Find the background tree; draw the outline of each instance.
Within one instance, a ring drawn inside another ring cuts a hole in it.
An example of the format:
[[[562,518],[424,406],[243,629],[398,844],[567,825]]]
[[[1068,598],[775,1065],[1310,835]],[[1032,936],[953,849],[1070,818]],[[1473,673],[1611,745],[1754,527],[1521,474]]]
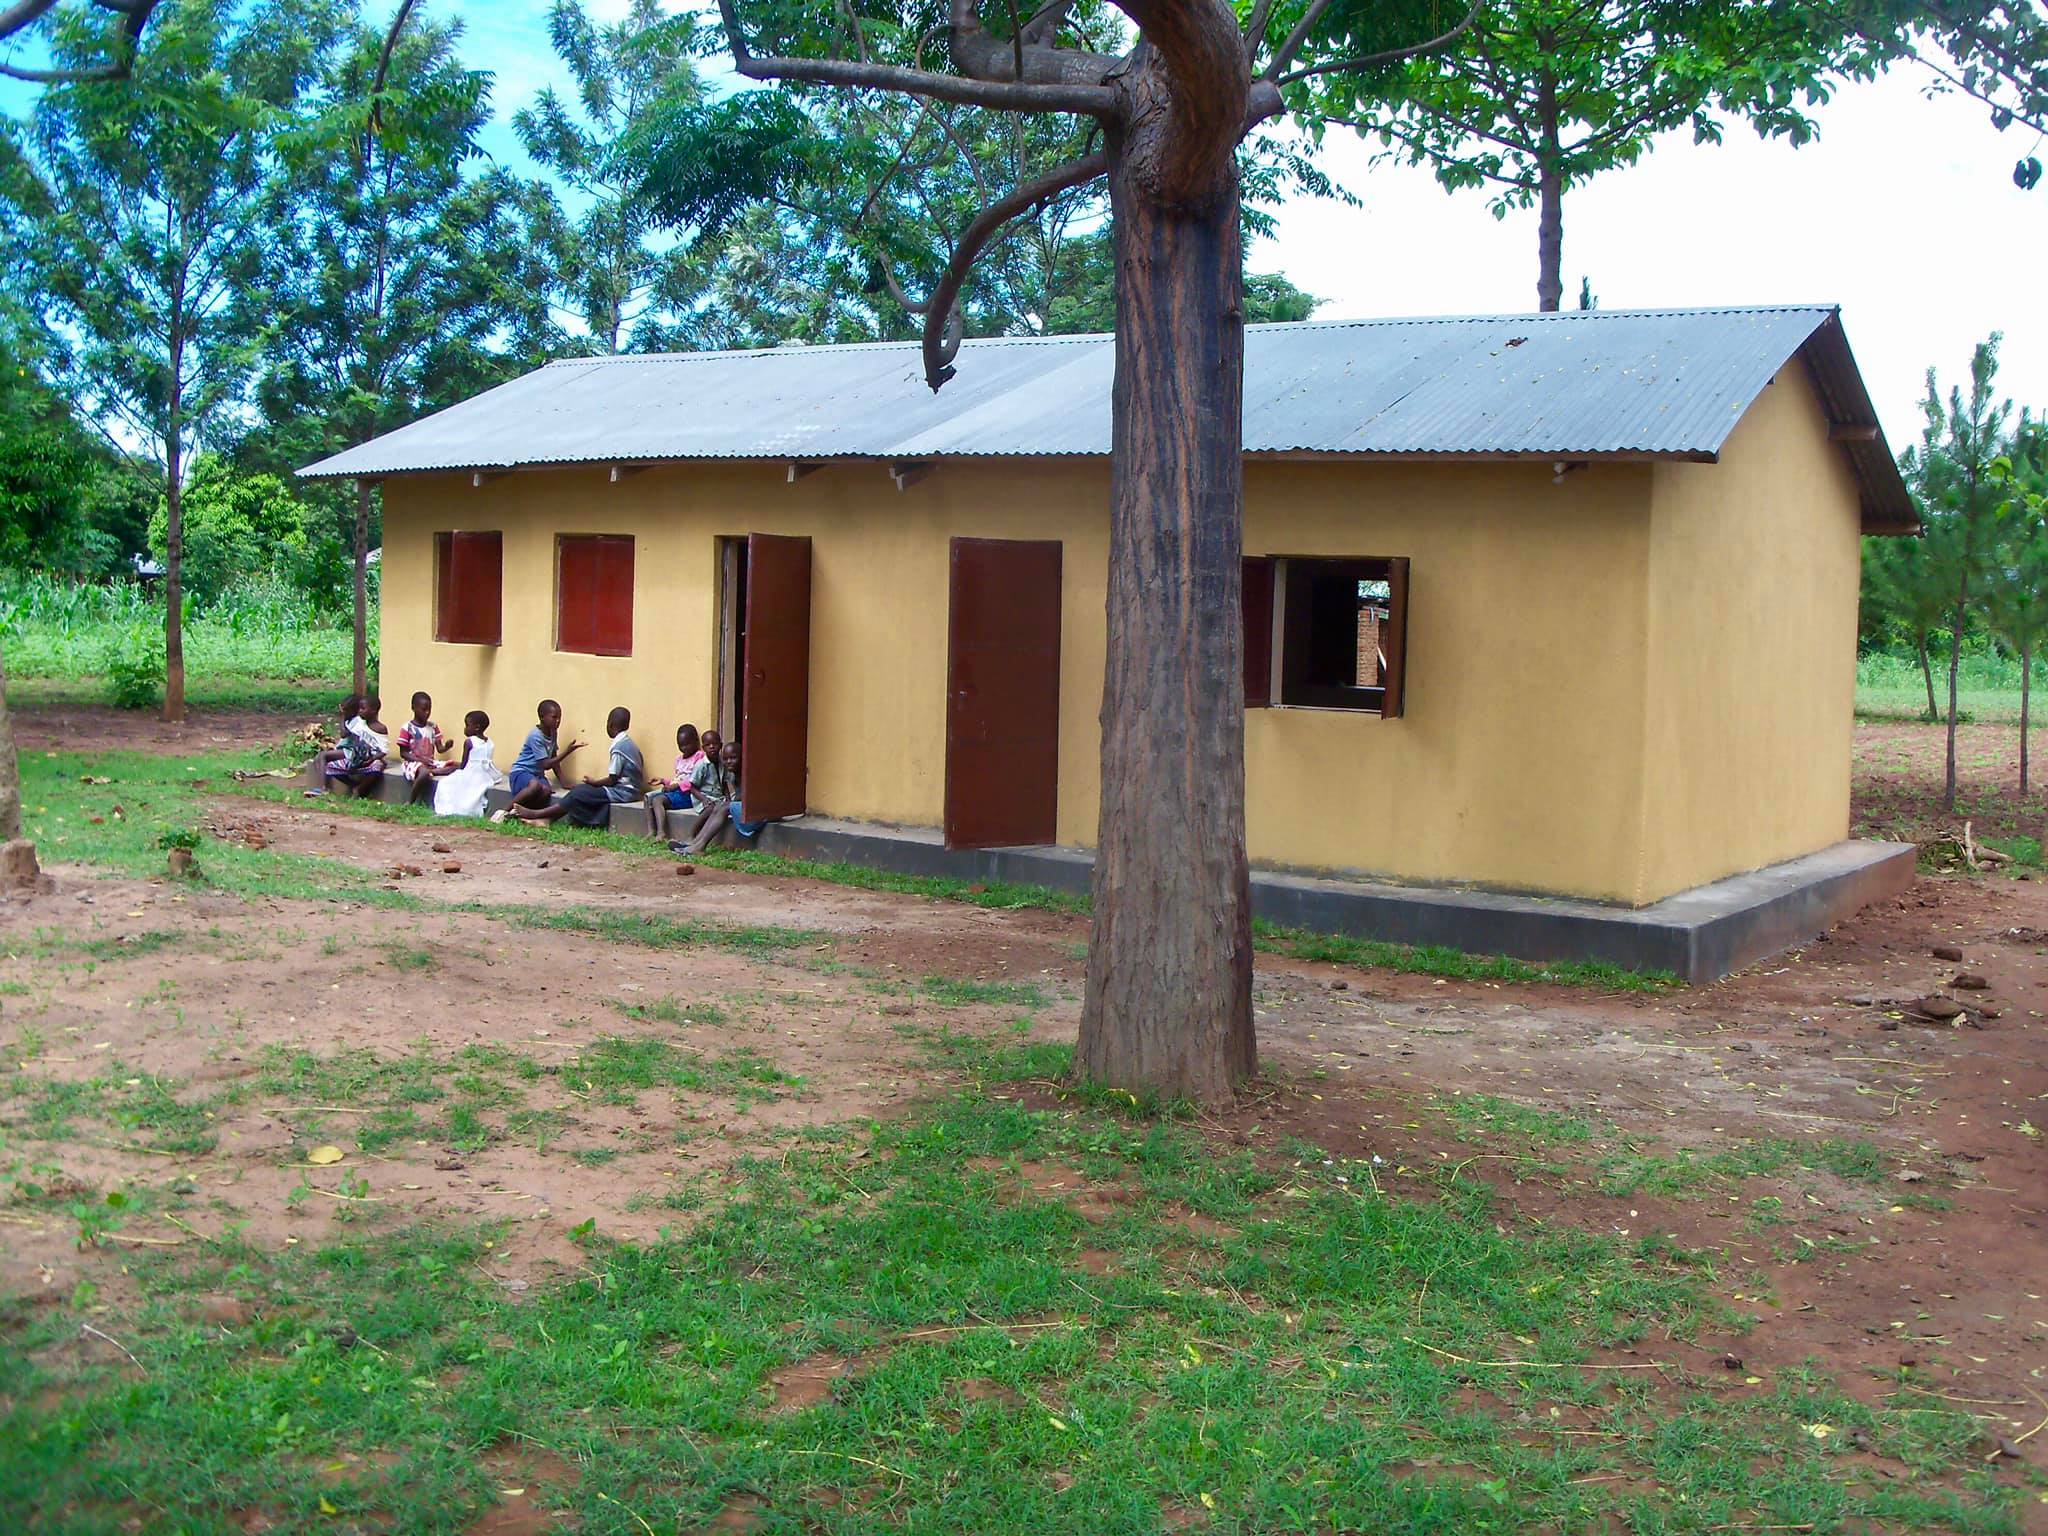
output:
[[[1331,0],[1316,0],[1285,30],[1261,0],[1243,26],[1224,0],[1118,0],[1135,32],[1106,49],[1074,33],[1065,3],[984,23],[973,0],[953,0],[929,69],[921,13],[889,11],[883,27],[843,6],[760,0],[743,25],[735,0],[721,0],[720,14],[735,67],[745,77],[853,90],[899,91],[931,101],[1002,111],[1067,114],[1083,121],[1085,153],[991,197],[961,231],[936,282],[922,297],[925,376],[935,390],[953,375],[958,332],[949,322],[977,259],[1007,225],[1048,199],[1106,178],[1117,274],[1107,629],[1093,935],[1076,1070],[1110,1086],[1218,1101],[1253,1071],[1249,878],[1244,842],[1240,604],[1243,310],[1241,141],[1284,109],[1281,86],[1374,61],[1319,52],[1316,33]]]
[[[1990,629],[2017,653],[2020,662],[2019,791],[2023,797],[2029,790],[2030,683],[2032,663],[2048,633],[2048,435],[2040,425],[2023,417],[2008,454],[1993,463],[1992,476],[1998,497],[1992,554],[1987,563],[1983,609]]]
[[[332,10],[276,0],[244,7],[229,0],[181,0],[159,17],[131,85],[94,82],[53,86],[39,101],[25,136],[8,126],[1,168],[10,200],[27,212],[37,236],[30,252],[58,377],[72,398],[110,436],[140,443],[158,469],[166,505],[166,720],[184,717],[182,493],[188,459],[237,402],[269,315],[261,284],[274,133],[298,98],[333,24]],[[76,29],[58,32],[59,61],[86,57],[95,39]]]
[[[1994,465],[2008,452],[2012,403],[1993,399],[2000,336],[1995,334],[1974,349],[1970,367],[1971,388],[1967,400],[1956,386],[1944,403],[1932,368],[1928,372],[1922,442],[1902,456],[1901,466],[1919,503],[1931,537],[1942,541],[1942,562],[1950,581],[1950,626],[1944,810],[1955,809],[1959,673],[1964,632],[1969,623],[1974,590],[1989,557],[1993,520],[2002,496]]]
[[[597,25],[579,0],[554,0],[548,15],[549,41],[575,81],[573,104],[550,87],[512,118],[522,147],[562,188],[536,182],[527,191],[528,238],[533,245],[547,303],[559,318],[549,327],[549,352],[659,350],[678,342],[676,315],[691,309],[704,279],[682,242],[666,236],[646,202],[632,195],[632,173],[615,150],[657,102],[698,104],[702,96],[689,52],[694,30],[688,18],[670,18],[658,0],[632,0],[623,19],[609,26]]]
[[[280,472],[372,437],[504,376],[497,340],[518,311],[516,188],[502,173],[471,181],[463,174],[488,117],[488,78],[463,67],[455,54],[460,28],[418,18],[414,0],[402,0],[384,27],[352,25],[324,60],[323,76],[304,122],[279,140],[285,174],[271,285],[280,321],[266,343],[256,395],[263,421],[260,442],[239,455],[250,466]],[[367,686],[367,560],[375,536],[371,488],[361,483],[349,508],[337,488],[318,487],[308,498],[318,516],[346,527],[353,601],[355,688]]]
[[[1918,538],[1868,537],[1863,542],[1861,613],[1860,627],[1867,642],[1881,645],[1897,638],[1910,645],[1917,656],[1926,692],[1925,719],[1931,723],[1941,719],[1931,668],[1931,647],[1934,635],[1951,619],[1956,582],[1947,528],[1931,526]]]
[[[2048,134],[2048,11],[2029,0],[1821,0],[1815,8],[1828,13],[1828,24],[1852,34],[1873,59],[1888,63],[1909,59],[1932,72],[1938,88],[1968,95],[1984,104],[1995,127],[2002,131],[2017,125],[2034,133],[2033,145],[2016,159],[2012,179],[2021,190],[2031,190],[2042,183],[2041,137]]]
[[[701,346],[894,339],[918,333],[926,294],[953,258],[959,235],[992,199],[1090,151],[1096,126],[1060,115],[1025,115],[878,92],[748,93],[707,104],[692,79],[639,116],[615,145],[613,162],[635,168],[636,191],[668,223],[694,231],[687,258],[704,274],[693,308],[679,315],[673,339]],[[1114,275],[1104,187],[1099,181],[1053,190],[999,228],[974,261],[974,281],[958,295],[959,332],[973,335],[1038,335],[1109,329],[1113,321]],[[1269,207],[1291,188],[1328,196],[1336,191],[1289,144],[1260,134],[1240,152],[1248,236],[1271,233]],[[1247,279],[1247,319],[1307,318],[1315,301],[1278,275]],[[1078,45],[1097,51],[1119,47],[1123,22],[1102,0],[1084,0],[1068,9],[1065,24]],[[853,48],[862,58],[901,44],[901,28],[873,11],[846,21]]]
[[[1541,311],[1557,311],[1562,299],[1563,198],[1567,190],[1604,171],[1633,164],[1666,132],[1689,126],[1696,142],[1720,142],[1719,111],[1748,119],[1760,134],[1803,142],[1814,130],[1804,108],[1825,99],[1825,75],[1861,56],[1829,43],[1821,14],[1765,0],[1490,0],[1455,47],[1375,71],[1336,73],[1302,85],[1296,97],[1322,123],[1347,125],[1384,146],[1383,157],[1429,165],[1446,190],[1484,186],[1496,217],[1533,204],[1538,208],[1538,300]]]

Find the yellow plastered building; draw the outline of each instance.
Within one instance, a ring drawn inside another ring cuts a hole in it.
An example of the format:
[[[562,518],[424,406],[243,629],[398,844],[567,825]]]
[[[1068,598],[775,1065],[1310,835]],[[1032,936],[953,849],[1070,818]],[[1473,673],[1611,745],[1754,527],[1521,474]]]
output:
[[[1256,326],[1247,332],[1244,519],[1245,783],[1248,846],[1254,867],[1589,899],[1631,908],[1830,847],[1847,837],[1860,536],[1917,526],[1833,309],[1784,307]],[[951,845],[1092,844],[1097,810],[1108,552],[1108,339],[970,341],[937,397],[924,387],[916,348],[895,344],[561,362],[306,470],[379,482],[383,498],[381,681],[388,703],[425,689],[444,724],[485,709],[505,767],[548,696],[598,772],[607,710],[623,704],[651,769],[664,772],[681,721],[742,737],[748,811],[940,832]]]

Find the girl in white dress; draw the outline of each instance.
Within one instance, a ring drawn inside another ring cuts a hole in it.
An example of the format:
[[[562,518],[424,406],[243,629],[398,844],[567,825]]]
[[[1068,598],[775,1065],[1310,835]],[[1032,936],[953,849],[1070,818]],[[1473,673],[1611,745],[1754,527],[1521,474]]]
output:
[[[485,734],[489,726],[489,717],[483,711],[471,711],[465,717],[465,742],[461,762],[438,765],[433,771],[440,781],[435,787],[434,806],[436,815],[474,817],[482,815],[487,791],[499,782],[495,766],[493,745]]]

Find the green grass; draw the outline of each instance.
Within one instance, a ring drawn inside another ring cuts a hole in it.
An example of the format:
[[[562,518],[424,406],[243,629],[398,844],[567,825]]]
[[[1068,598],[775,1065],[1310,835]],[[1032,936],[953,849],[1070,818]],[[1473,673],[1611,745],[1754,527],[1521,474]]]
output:
[[[331,719],[341,696],[348,691],[348,663],[344,661],[339,675],[300,677],[223,673],[189,674],[185,702],[195,711],[235,711],[281,715],[296,723],[315,718]],[[107,704],[107,683],[93,675],[54,677],[19,678],[9,675],[7,693],[14,710],[57,710]]]
[[[1921,722],[1927,720],[1927,695],[1917,656],[1876,653],[1859,657],[1855,707],[1858,718],[1889,722]],[[1958,706],[1960,719],[1982,723],[2017,724],[2020,710],[2020,670],[2017,658],[1989,652],[1963,657],[1958,677]],[[1946,653],[1934,658],[1934,680],[1938,711],[1944,719],[1948,702]],[[2048,666],[2037,660],[2033,687],[2037,702],[2048,679]]]
[[[684,1093],[729,1092],[744,1104],[767,1101],[780,1096],[778,1090],[802,1086],[802,1078],[786,1073],[751,1049],[739,1048],[714,1057],[677,1047],[663,1037],[608,1037],[598,1039],[562,1071],[568,1082],[581,1084],[597,1103],[631,1104],[639,1093],[659,1088]]]
[[[352,672],[353,645],[350,615],[317,613],[304,595],[278,582],[257,578],[228,589],[205,610],[189,615],[183,628],[188,702],[201,707],[330,712]],[[126,583],[89,584],[15,572],[0,574],[0,638],[7,650],[10,698],[17,707],[105,703],[108,693],[104,675],[112,661],[139,654],[161,653],[164,622],[163,598]],[[374,673],[377,624],[374,608],[369,623]]]
[[[712,946],[740,953],[765,954],[800,948],[816,948],[829,942],[825,934],[812,930],[726,924],[706,921],[672,919],[660,915],[583,906],[557,909],[465,906],[457,910],[494,912],[521,927],[586,934],[612,942],[662,949]]]
[[[972,1091],[903,1119],[819,1135],[740,1168],[716,1200],[679,1185],[662,1204],[692,1214],[688,1235],[628,1245],[585,1223],[582,1268],[513,1296],[493,1276],[502,1227],[380,1228],[374,1204],[329,1242],[254,1248],[231,1239],[125,1254],[139,1301],[0,1301],[0,1529],[112,1533],[140,1512],[153,1528],[227,1536],[256,1511],[280,1529],[464,1532],[494,1503],[554,1513],[600,1536],[736,1526],[742,1511],[762,1530],[1138,1534],[1194,1524],[1241,1532],[1490,1533],[1626,1529],[1684,1536],[1781,1525],[1831,1536],[1872,1527],[2007,1536],[2020,1530],[2015,1500],[1979,1462],[1976,1422],[1933,1395],[1870,1409],[1812,1370],[1781,1370],[1754,1387],[1689,1374],[1725,1324],[1708,1262],[1665,1243],[1521,1223],[1473,1185],[1430,1170],[1377,1191],[1203,1141],[1191,1126],[1123,1121],[1080,1107],[1040,1113]],[[1093,1220],[1026,1183],[1025,1165],[1062,1167],[1124,1196]],[[203,1317],[198,1297],[237,1296],[248,1315],[227,1327]],[[65,1197],[81,1222],[121,1219],[90,1191]],[[133,1354],[70,1347],[85,1320]],[[778,1407],[778,1385],[808,1366],[820,1387]],[[1884,1460],[1885,1478],[1866,1473],[1858,1444]],[[1191,1237],[1185,1211],[1215,1224]]]
[[[107,1062],[98,1076],[69,1080],[18,1072],[0,1081],[0,1150],[13,1141],[61,1142],[76,1139],[94,1125],[107,1129],[111,1145],[140,1147],[166,1154],[199,1155],[212,1150],[216,1141],[214,1122],[220,1111],[242,1100],[241,1090],[232,1086],[214,1094],[193,1096],[182,1092],[178,1081],[128,1068],[117,1060]]]
[[[633,1002],[617,999],[610,999],[611,1006],[627,1017],[640,1022],[657,1022],[680,1026],[726,1022],[729,1016],[726,1010],[717,1004],[702,1000],[686,1001],[671,995],[645,1002]]]
[[[1254,947],[1302,960],[1444,977],[1449,979],[1547,983],[1628,992],[1658,992],[1678,987],[1678,979],[1669,972],[1633,970],[1598,961],[1533,963],[1502,956],[1475,955],[1441,946],[1408,946],[1276,926],[1261,920],[1254,920]]]
[[[1584,1145],[1595,1137],[1595,1128],[1583,1118],[1541,1108],[1527,1106],[1486,1094],[1438,1094],[1435,1103],[1466,1138],[1483,1139],[1492,1135],[1504,1135],[1535,1146]]]
[[[1034,1010],[1044,1007],[1049,1000],[1046,990],[1037,984],[1000,981],[977,981],[928,975],[920,982],[920,990],[925,997],[945,1007],[982,1006],[998,1006]]]
[[[209,809],[205,796],[234,784],[233,770],[261,771],[294,762],[296,753],[281,743],[185,760],[132,752],[23,754],[20,760],[24,828],[47,862],[77,861],[118,875],[149,877],[165,872],[164,834],[199,829]],[[339,898],[361,905],[416,911],[423,904],[408,892],[382,889],[380,872],[357,868],[334,859],[252,847],[201,835],[195,855],[198,882],[233,895],[321,901]],[[80,782],[86,775],[112,781],[103,785]]]
[[[1673,1154],[1629,1152],[1608,1159],[1602,1167],[1601,1188],[1604,1193],[1626,1197],[1639,1194],[1678,1196],[1708,1188],[1724,1188],[1742,1179],[1779,1176],[1802,1170],[1820,1171],[1852,1183],[1878,1183],[1887,1177],[1884,1154],[1870,1142],[1864,1140],[1760,1138],[1704,1153],[1681,1149]]]

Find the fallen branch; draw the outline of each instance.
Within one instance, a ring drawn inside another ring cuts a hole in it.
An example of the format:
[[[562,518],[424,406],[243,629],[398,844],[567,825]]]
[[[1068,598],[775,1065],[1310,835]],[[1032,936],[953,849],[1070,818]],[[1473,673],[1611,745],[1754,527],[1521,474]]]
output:
[[[1541,1368],[1598,1370],[1603,1371],[1658,1370],[1669,1368],[1668,1362],[1657,1362],[1634,1364],[1605,1364],[1566,1362],[1544,1362],[1525,1360],[1473,1360],[1404,1336],[1403,1341],[1440,1357],[1468,1366],[1488,1368]]]
[[[90,1324],[81,1324],[81,1333],[103,1340],[119,1350],[139,1371],[144,1369],[141,1363],[124,1344]]]

